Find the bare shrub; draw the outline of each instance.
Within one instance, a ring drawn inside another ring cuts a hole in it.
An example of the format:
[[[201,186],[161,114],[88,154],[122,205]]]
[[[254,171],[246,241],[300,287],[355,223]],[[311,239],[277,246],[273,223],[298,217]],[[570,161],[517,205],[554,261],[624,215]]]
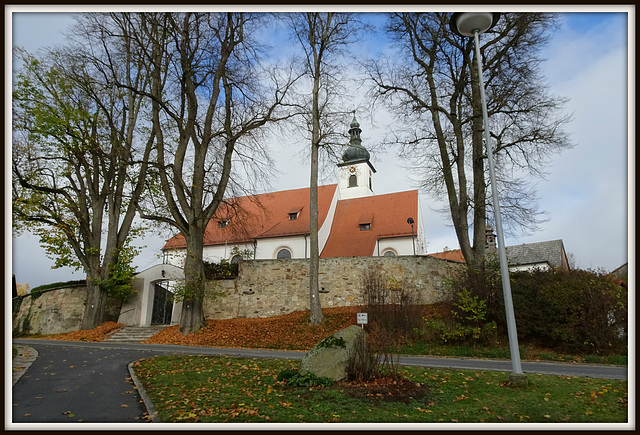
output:
[[[417,330],[423,327],[421,307],[417,303],[417,292],[415,286],[406,279],[400,280],[393,278],[388,278],[379,268],[371,267],[363,273],[362,282],[363,299],[368,313],[371,324],[389,334],[393,334],[397,339],[397,344],[404,339],[414,338]]]
[[[392,332],[383,328],[374,326],[370,332],[371,338],[371,349],[374,353],[377,364],[377,372],[388,377],[395,379],[399,378],[398,370],[399,356],[393,353],[393,351],[398,344],[398,337]]]
[[[349,380],[359,382],[367,382],[378,378],[385,377],[395,379],[399,379],[399,357],[391,352],[396,341],[393,336],[386,331],[376,328],[374,332],[371,334],[372,340],[368,340],[366,334],[359,335],[356,339],[353,349],[349,356],[347,364],[347,375]]]
[[[376,369],[374,373],[397,379],[398,375],[398,356],[393,354],[399,345],[418,336],[424,327],[423,314],[417,298],[417,291],[414,284],[405,279],[388,278],[379,268],[371,267],[364,272],[362,278],[362,295],[368,314],[369,321],[367,328],[369,334],[370,348],[368,352],[375,354]]]
[[[380,375],[378,368],[378,358],[370,352],[369,346],[366,334],[361,334],[356,337],[353,350],[350,354],[348,359],[346,371],[349,380],[360,382],[369,381],[376,378]]]

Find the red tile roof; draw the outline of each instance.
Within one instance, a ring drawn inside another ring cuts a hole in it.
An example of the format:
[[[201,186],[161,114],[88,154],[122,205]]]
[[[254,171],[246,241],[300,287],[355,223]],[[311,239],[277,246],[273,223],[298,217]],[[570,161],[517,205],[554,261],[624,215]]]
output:
[[[406,221],[408,217],[413,217],[417,222],[418,210],[418,190],[403,192],[337,201],[338,202],[329,238],[321,254],[322,257],[370,256],[374,254],[375,245],[378,238],[411,236],[411,227]],[[371,224],[370,230],[360,231],[360,224]]]
[[[245,197],[235,198],[219,208],[217,213],[206,228],[204,239],[205,246],[247,242],[262,238],[308,234],[310,226],[309,203],[309,188],[304,188]],[[418,190],[338,201],[329,238],[320,257],[373,256],[377,239],[411,236],[411,226],[405,222],[409,216],[417,220],[418,212]],[[337,185],[319,186],[319,227],[324,223]],[[185,238],[179,234],[169,240],[162,249],[186,248]],[[222,228],[218,227],[218,222],[229,219],[229,224]],[[360,231],[360,224],[370,224],[370,230]],[[289,214],[299,212],[297,220],[289,220]]]
[[[258,238],[308,234],[310,226],[309,198],[310,188],[303,188],[244,197],[234,198],[220,206],[214,217],[209,223],[205,231],[204,242],[205,246],[233,243],[250,242]],[[323,223],[326,217],[337,186],[333,185],[319,186],[318,191],[319,227]],[[167,241],[162,249],[186,248],[186,242],[183,234],[178,234]],[[219,228],[218,221],[229,219],[229,224],[223,228]],[[300,212],[296,219],[291,221],[288,214]]]
[[[459,248],[458,250],[452,250],[441,252],[429,254],[426,255],[446,260],[464,263],[466,263],[462,252]]]

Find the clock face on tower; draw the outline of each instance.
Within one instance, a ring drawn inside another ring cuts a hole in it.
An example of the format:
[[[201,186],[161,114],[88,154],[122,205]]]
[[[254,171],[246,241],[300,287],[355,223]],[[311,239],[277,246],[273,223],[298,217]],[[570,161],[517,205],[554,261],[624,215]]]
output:
[[[349,169],[349,171],[352,175],[353,174],[356,172],[356,168],[355,166],[351,166]]]

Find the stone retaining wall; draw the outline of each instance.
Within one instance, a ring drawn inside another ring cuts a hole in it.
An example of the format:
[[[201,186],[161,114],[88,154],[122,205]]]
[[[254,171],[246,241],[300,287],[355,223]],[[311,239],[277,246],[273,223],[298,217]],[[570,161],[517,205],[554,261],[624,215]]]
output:
[[[48,290],[14,298],[13,317],[12,327],[14,336],[29,334],[60,334],[80,330],[87,296],[86,286]]]
[[[309,294],[308,259],[290,259],[288,260],[253,260],[240,263],[239,276],[234,280],[219,281],[215,284],[210,283],[210,287],[225,294],[213,301],[205,300],[205,318],[213,319],[268,317],[309,309]],[[415,257],[372,257],[324,258],[320,259],[319,280],[321,307],[334,307],[362,305],[361,284],[363,273],[371,267],[377,268],[387,276],[401,282],[404,278],[415,287],[415,296],[420,304],[429,304],[445,300],[447,296],[443,288],[443,282],[453,269],[462,267],[458,264],[427,256]]]
[[[87,296],[87,286],[76,286],[46,290],[17,297],[12,300],[12,330],[13,336],[40,334],[44,335],[53,334],[61,334],[81,330]],[[116,321],[118,317],[122,303],[112,298],[108,298],[106,304],[106,320]]]
[[[290,259],[286,260],[256,260],[241,262],[238,277],[233,280],[211,281],[207,284],[211,290],[224,294],[214,300],[205,299],[205,318],[211,319],[248,318],[269,317],[309,309],[308,259]],[[419,304],[429,304],[448,299],[442,283],[452,270],[463,265],[427,256],[417,257],[361,257],[320,259],[319,283],[322,308],[362,305],[362,278],[365,271],[372,267],[378,269],[388,277],[400,281],[407,279]],[[86,287],[73,287],[45,291],[13,299],[13,335],[36,334],[57,334],[80,330],[86,299]],[[114,306],[114,312],[109,314],[109,320],[117,320],[120,309]]]

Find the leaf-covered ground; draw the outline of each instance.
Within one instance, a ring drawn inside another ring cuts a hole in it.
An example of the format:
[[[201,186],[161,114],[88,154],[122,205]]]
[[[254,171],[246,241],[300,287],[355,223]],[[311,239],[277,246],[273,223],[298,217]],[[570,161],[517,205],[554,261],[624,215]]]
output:
[[[207,326],[196,333],[185,335],[180,334],[177,326],[168,327],[144,343],[187,345],[194,346],[243,348],[252,348],[298,350],[307,351],[320,341],[342,329],[357,323],[357,313],[366,311],[363,306],[352,306],[348,307],[323,308],[324,321],[318,326],[309,325],[310,310],[301,311],[279,316],[264,318],[252,318],[217,320],[207,320]],[[441,308],[434,306],[422,306],[423,315],[431,315]]]
[[[207,326],[196,333],[185,335],[180,333],[177,326],[168,327],[145,342],[146,343],[217,347],[282,349],[297,350],[308,350],[323,339],[346,327],[356,324],[357,312],[361,311],[362,307],[323,308],[325,319],[321,325],[313,326],[309,324],[309,310],[274,317],[215,320],[207,320]]]
[[[215,320],[208,320],[206,326],[196,333],[184,335],[178,331],[179,325],[167,327],[145,342],[153,344],[167,344],[213,347],[298,350],[306,351],[323,339],[342,329],[357,323],[357,313],[366,309],[362,306],[323,308],[324,321],[316,326],[309,325],[310,311],[306,310],[279,316],[264,318],[246,318]],[[120,323],[106,322],[93,330],[83,330],[62,334],[30,337],[58,340],[99,342],[116,330],[125,326]],[[427,306],[423,307],[424,315],[433,314],[438,308]]]
[[[79,341],[100,342],[111,333],[120,328],[126,326],[123,324],[109,321],[91,330],[81,330],[63,334],[49,335],[26,337],[22,338],[40,338],[54,340]]]

